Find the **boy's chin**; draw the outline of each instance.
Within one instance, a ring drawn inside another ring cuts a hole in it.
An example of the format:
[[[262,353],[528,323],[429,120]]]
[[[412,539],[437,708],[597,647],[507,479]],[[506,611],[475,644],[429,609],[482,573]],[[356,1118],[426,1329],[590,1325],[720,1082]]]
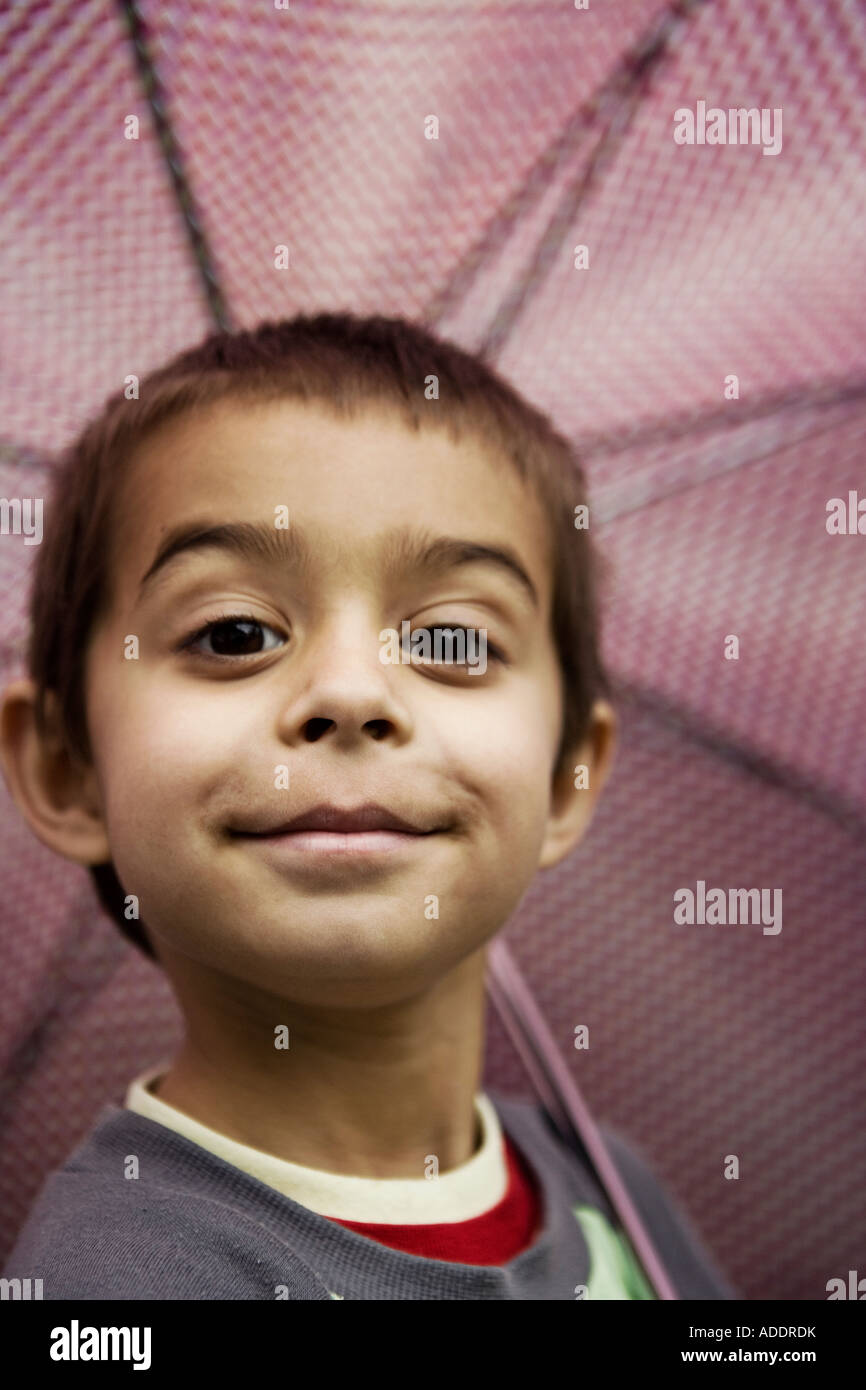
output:
[[[401,915],[393,903],[386,910],[371,904],[365,910],[307,905],[304,922],[260,924],[254,938],[234,943],[228,954],[236,960],[237,972],[228,961],[221,968],[267,991],[308,1005],[371,1008],[407,1000],[443,979],[484,942],[474,940],[468,923],[463,932],[453,919],[445,926],[441,920],[418,918],[416,913]]]

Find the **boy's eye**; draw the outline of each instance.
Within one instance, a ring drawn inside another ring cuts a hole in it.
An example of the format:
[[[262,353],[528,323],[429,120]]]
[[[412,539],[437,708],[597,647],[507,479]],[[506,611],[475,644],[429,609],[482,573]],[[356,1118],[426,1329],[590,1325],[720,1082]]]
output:
[[[479,656],[482,640],[478,629],[461,624],[442,624],[414,627],[402,643],[402,650],[408,658],[413,655],[415,664],[422,665],[428,664],[423,655],[423,649],[412,645],[412,640],[418,632],[430,634],[427,640],[430,654],[429,664],[439,666],[466,666]],[[490,659],[497,661],[503,661],[502,653],[485,637],[483,650]],[[461,644],[452,634],[466,634]]]
[[[231,615],[207,622],[181,644],[184,650],[195,650],[202,640],[211,639],[212,650],[197,653],[208,657],[240,657],[259,654],[264,651],[274,649],[282,639],[275,629],[248,615]],[[275,635],[278,640],[269,647],[263,644],[261,634],[266,632]]]
[[[276,648],[285,638],[277,630],[249,615],[241,614],[226,616],[211,620],[197,629],[180,644],[181,649],[215,659],[229,659],[257,655]],[[457,623],[413,628],[410,637],[418,633],[428,633],[429,664],[438,666],[455,665],[459,667],[478,656],[481,640],[477,630]],[[404,641],[403,650],[418,665],[428,664],[421,649]],[[487,656],[496,661],[504,659],[498,649],[488,640],[485,647]],[[263,633],[271,633],[276,640],[268,646],[263,641]],[[211,650],[201,649],[200,643],[210,641]],[[463,644],[455,639],[455,634],[465,633]],[[464,660],[460,661],[462,645]]]

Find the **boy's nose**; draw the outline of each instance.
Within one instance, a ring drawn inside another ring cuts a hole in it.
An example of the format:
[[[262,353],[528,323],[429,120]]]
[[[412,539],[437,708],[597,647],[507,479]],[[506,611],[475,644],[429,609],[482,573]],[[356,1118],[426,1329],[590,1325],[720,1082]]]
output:
[[[329,733],[335,741],[349,743],[363,735],[379,740],[390,736],[402,742],[411,734],[409,714],[396,692],[393,670],[380,660],[379,629],[369,615],[354,612],[330,621],[289,664],[289,690],[281,715],[281,736],[288,741],[315,741]]]

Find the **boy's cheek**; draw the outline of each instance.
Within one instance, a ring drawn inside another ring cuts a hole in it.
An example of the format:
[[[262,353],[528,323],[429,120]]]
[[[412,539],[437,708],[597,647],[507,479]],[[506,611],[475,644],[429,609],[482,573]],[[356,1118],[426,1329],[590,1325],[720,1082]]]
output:
[[[485,801],[499,820],[529,822],[545,813],[550,798],[550,779],[548,771],[553,751],[537,709],[526,708],[518,719],[498,718],[492,713],[468,730],[465,742],[465,764],[472,768],[478,784],[484,788]]]
[[[262,804],[273,805],[277,758],[289,769],[288,798],[299,786],[291,775],[294,749],[261,732],[274,723],[273,711],[258,708],[247,690],[243,699],[230,699],[230,692],[221,688],[219,700],[206,701],[193,688],[175,689],[143,672],[115,675],[113,689],[103,686],[92,708],[95,750],[119,831],[128,817],[138,833],[149,821],[163,827],[179,818],[188,834],[191,819],[210,824],[230,820],[239,807],[247,809],[260,790]],[[419,729],[420,761],[432,763],[446,795],[450,780],[461,799],[460,789],[470,787],[482,815],[501,841],[521,847],[543,835],[550,794],[548,767],[553,753],[536,689],[529,689],[506,701],[454,701],[446,712],[427,711],[438,728],[429,740]],[[381,762],[384,777],[388,758]],[[400,762],[411,764],[411,755]]]
[[[157,772],[161,780],[171,777],[173,767],[205,771],[223,757],[237,756],[244,732],[226,703],[221,707],[192,697],[192,692],[174,689],[148,672],[135,673],[118,676],[93,699],[92,716],[97,743],[102,751],[102,761],[109,766],[145,769],[149,782]],[[249,749],[251,740],[247,736],[244,746]]]

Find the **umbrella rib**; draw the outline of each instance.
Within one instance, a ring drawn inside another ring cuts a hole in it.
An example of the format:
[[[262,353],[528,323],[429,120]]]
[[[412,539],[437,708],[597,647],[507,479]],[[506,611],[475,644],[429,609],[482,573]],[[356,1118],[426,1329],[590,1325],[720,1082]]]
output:
[[[592,129],[601,111],[606,119],[586,169],[568,185],[534,249],[529,268],[519,278],[515,290],[505,298],[493,315],[480,354],[488,357],[499,351],[529,299],[545,278],[553,246],[562,239],[563,229],[576,215],[600,163],[625,132],[648,85],[648,76],[669,51],[670,41],[694,12],[710,0],[672,0],[594,92],[569,119],[564,129],[537,158],[523,182],[493,216],[475,244],[466,252],[441,290],[428,305],[423,320],[432,328],[466,295],[492,251],[497,250],[523,214],[539,196],[567,154],[573,153],[581,136]],[[631,107],[624,121],[621,115],[630,101]]]
[[[785,411],[837,405],[866,398],[866,380],[858,376],[850,378],[833,378],[806,386],[799,385],[779,391],[766,393],[752,401],[737,402],[736,410],[732,411],[730,403],[696,414],[685,412],[673,417],[668,416],[656,417],[643,424],[634,425],[626,430],[574,437],[573,443],[583,456],[604,456],[622,453],[643,445],[666,442],[698,433],[707,433],[724,428],[734,430],[742,424]]]
[[[866,815],[854,802],[812,777],[805,776],[788,763],[760,751],[725,732],[695,712],[676,703],[652,687],[614,675],[614,694],[626,703],[644,709],[662,723],[689,738],[706,750],[764,782],[803,800],[832,820],[847,833],[862,840],[866,832]]]
[[[624,516],[630,515],[698,487],[708,485],[729,474],[771,459],[786,449],[802,446],[836,431],[840,425],[835,418],[815,425],[800,434],[771,442],[764,448],[741,459],[726,460],[715,465],[696,465],[693,476],[674,478],[641,488],[641,475],[637,472],[627,478],[621,487],[630,493],[626,501],[605,503],[605,491],[601,480],[597,486],[597,500],[593,509],[599,525],[607,525]]]
[[[126,22],[138,72],[151,113],[157,137],[171,180],[210,312],[218,328],[227,331],[231,331],[231,320],[217,276],[207,238],[197,211],[178,142],[168,116],[165,96],[147,43],[147,28],[136,0],[118,0],[120,10]]]
[[[545,282],[569,227],[575,223],[590,191],[597,182],[599,173],[612,163],[648,90],[650,74],[670,52],[670,40],[680,27],[680,21],[706,0],[679,0],[668,8],[634,49],[627,54],[596,100],[607,115],[586,166],[565,188],[533,250],[527,266],[495,310],[479,348],[480,356],[492,360],[499,357],[508,338],[529,304]]]

